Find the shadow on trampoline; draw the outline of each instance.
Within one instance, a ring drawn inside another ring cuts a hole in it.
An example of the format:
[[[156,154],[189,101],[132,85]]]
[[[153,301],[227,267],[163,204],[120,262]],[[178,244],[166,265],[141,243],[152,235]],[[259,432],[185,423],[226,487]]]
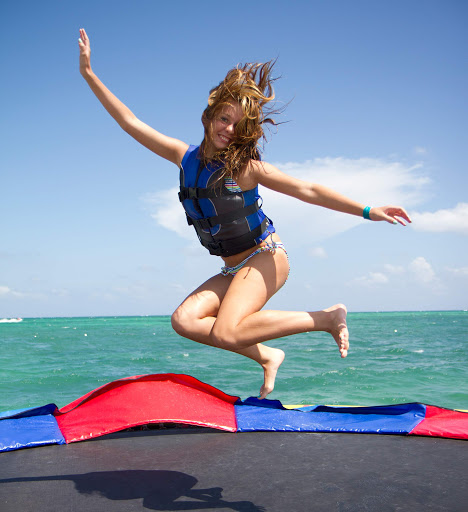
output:
[[[110,500],[130,500],[143,499],[143,507],[152,510],[176,511],[191,510],[226,508],[241,512],[264,512],[264,508],[256,505],[250,501],[227,501],[222,499],[222,488],[218,487],[203,489],[193,489],[199,481],[194,477],[178,471],[154,470],[123,470],[119,471],[107,471],[53,476],[0,479],[0,484],[28,482],[69,481],[73,482],[77,491],[82,494],[101,496]],[[103,510],[107,510],[104,504]],[[179,498],[186,498],[179,501]]]

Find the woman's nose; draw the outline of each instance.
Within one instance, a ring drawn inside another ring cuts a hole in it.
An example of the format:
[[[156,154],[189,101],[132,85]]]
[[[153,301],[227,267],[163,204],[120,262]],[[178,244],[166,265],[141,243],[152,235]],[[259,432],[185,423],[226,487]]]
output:
[[[227,132],[231,134],[235,133],[234,132],[234,124],[230,123],[232,124],[227,125],[226,128]]]

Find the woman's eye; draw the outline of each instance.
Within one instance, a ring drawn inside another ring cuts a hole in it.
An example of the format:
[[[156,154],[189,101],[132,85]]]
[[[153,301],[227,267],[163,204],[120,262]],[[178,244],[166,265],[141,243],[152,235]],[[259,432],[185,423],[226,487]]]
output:
[[[223,123],[228,123],[228,119],[227,118],[222,116],[220,119]]]

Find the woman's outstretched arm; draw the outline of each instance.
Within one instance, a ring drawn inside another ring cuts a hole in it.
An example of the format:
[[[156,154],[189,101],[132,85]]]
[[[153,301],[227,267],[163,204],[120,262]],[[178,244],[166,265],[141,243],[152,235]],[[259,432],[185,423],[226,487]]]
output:
[[[289,176],[270,164],[263,162],[251,162],[249,174],[252,179],[268,188],[296,198],[308,203],[313,204],[337,211],[358,216],[363,216],[365,205],[349,198],[325,186],[306,182],[302,180]],[[371,208],[368,214],[370,219],[374,221],[386,221],[393,224],[399,223],[405,225],[412,222],[403,207],[387,205],[389,206],[375,207]]]
[[[158,155],[174,163],[179,166],[185,153],[189,146],[182,141],[167,136],[155,130],[137,118],[130,109],[123,104],[98,78],[91,68],[90,53],[91,55],[90,41],[84,29],[80,29],[79,47],[80,51],[80,72],[97,98],[108,112],[124,130],[140,143]]]

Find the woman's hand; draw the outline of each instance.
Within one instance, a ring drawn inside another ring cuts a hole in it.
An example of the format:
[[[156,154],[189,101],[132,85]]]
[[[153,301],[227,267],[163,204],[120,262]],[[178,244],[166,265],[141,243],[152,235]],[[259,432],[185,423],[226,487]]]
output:
[[[90,42],[85,30],[80,28],[80,37],[78,41],[80,52],[80,71],[82,75],[90,72],[91,68],[90,55],[91,55]]]
[[[402,207],[392,206],[386,206],[382,207],[374,207],[370,210],[369,214],[371,221],[386,221],[390,223],[395,224],[399,223],[404,226],[408,223],[411,223],[411,220],[406,211]]]

